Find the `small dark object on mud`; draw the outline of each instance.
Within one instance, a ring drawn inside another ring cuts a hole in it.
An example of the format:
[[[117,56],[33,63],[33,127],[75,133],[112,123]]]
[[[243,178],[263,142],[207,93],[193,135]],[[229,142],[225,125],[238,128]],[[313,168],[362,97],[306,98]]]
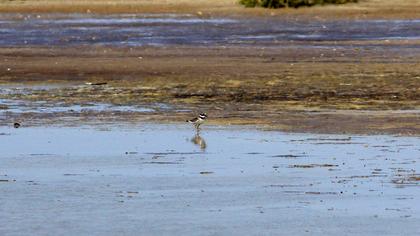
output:
[[[101,85],[105,85],[108,83],[106,82],[99,82],[95,83],[91,82],[87,82],[84,84],[88,85],[97,86]]]
[[[298,155],[284,154],[284,155],[282,154],[280,155],[275,155],[271,157],[278,157],[287,158],[291,158],[306,157],[303,155]]]
[[[129,155],[134,154],[138,154],[138,152],[137,152],[131,151],[133,152],[125,152],[126,155],[128,155],[131,154]]]
[[[19,128],[21,126],[20,123],[15,122],[13,126],[15,127],[13,128]]]
[[[14,179],[11,180],[7,179],[0,179],[0,182],[16,182],[16,180]]]

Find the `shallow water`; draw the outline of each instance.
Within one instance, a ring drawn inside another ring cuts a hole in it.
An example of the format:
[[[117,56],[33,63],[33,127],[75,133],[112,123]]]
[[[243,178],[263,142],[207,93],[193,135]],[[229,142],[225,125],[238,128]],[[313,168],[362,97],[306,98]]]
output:
[[[190,126],[175,125],[139,124],[116,126],[42,127],[0,128],[0,217],[4,220],[0,225],[0,234],[6,235],[35,233],[45,235],[64,235],[87,234],[94,232],[98,235],[132,234],[245,234],[257,234],[263,230],[269,234],[299,234],[309,233],[313,235],[337,234],[390,235],[417,235],[420,210],[419,201],[420,194],[419,181],[414,179],[418,175],[420,151],[419,138],[413,137],[335,135],[296,134],[260,131],[251,128],[204,126],[201,134],[197,136]]]
[[[0,17],[0,46],[17,46],[54,45],[58,46],[77,45],[145,46],[186,45],[260,45],[285,46],[285,42],[305,42],[375,40],[399,39],[404,40],[420,40],[420,20],[414,20],[332,20],[328,21],[278,18],[255,18],[245,19],[223,18],[200,18],[192,15],[162,14],[129,14],[113,15],[71,14],[19,15],[5,14]]]
[[[40,93],[58,93],[62,90],[68,90],[72,91],[82,89],[93,89],[93,87],[89,85],[66,84],[40,85],[19,85],[14,84],[10,85],[0,85],[0,117],[13,114],[34,113],[40,113],[44,114],[49,113],[90,113],[109,112],[144,113],[168,110],[172,108],[169,104],[159,103],[149,103],[141,105],[127,105],[91,102],[85,102],[81,104],[77,104],[66,101],[66,99],[62,99],[59,101],[49,101],[38,99],[35,101],[19,99],[23,96],[28,96]]]
[[[159,104],[152,104],[148,107],[119,105],[115,105],[103,103],[92,103],[80,105],[78,104],[73,104],[71,105],[63,103],[54,103],[43,101],[29,101],[6,99],[0,99],[0,106],[1,110],[0,115],[4,115],[1,113],[68,113],[98,112],[152,112],[156,110],[151,107],[162,108]]]

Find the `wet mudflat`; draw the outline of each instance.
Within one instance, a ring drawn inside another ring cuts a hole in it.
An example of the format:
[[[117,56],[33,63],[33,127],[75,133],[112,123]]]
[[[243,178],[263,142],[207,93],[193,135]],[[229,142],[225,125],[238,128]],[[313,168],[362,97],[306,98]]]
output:
[[[388,235],[419,235],[419,204],[419,137],[300,134],[262,131],[249,127],[206,126],[200,135],[196,136],[190,126],[149,124],[132,124],[66,127],[50,126],[12,128],[0,127],[0,216],[3,220],[0,224],[0,235],[23,235],[27,234],[58,235],[87,234],[91,235],[140,234],[249,234],[286,234],[335,235],[339,234]]]
[[[246,92],[239,86],[230,86],[231,81],[220,81],[216,88],[207,89],[206,85],[216,83],[212,81],[203,83],[190,82],[190,86],[180,85],[179,80],[173,83],[169,80],[153,79],[149,81],[99,83],[102,85],[73,81],[71,83],[13,84],[0,85],[0,125],[8,126],[15,122],[20,122],[26,126],[43,125],[56,125],[77,126],[81,122],[87,124],[107,124],[146,122],[179,123],[198,111],[207,111],[211,116],[210,123],[214,125],[255,125],[260,128],[292,132],[379,134],[418,135],[420,131],[418,101],[415,96],[416,87],[410,88],[412,92],[395,86],[396,95],[392,94],[393,100],[386,100],[390,92],[381,89],[382,95],[377,94],[372,98],[360,98],[360,90],[356,91],[355,97],[351,99],[347,98],[352,91],[352,86],[340,86],[342,95],[326,95],[322,101],[319,97],[325,95],[314,86],[309,86],[319,91],[315,93],[299,88],[299,92],[291,94],[288,90],[300,84],[295,84],[289,87],[284,85],[285,79],[271,80],[266,83],[262,79],[258,80],[254,88],[246,82]],[[270,86],[272,91],[266,91],[263,87]],[[330,86],[324,84],[322,89],[328,90]],[[272,93],[271,99],[267,95],[262,92]],[[151,86],[145,86],[149,82]]]
[[[340,11],[324,8],[259,13],[243,14],[247,9],[216,6],[210,1],[213,10],[167,4],[147,6],[142,2],[116,7],[85,2],[83,6],[54,1],[54,5],[25,5],[30,2],[10,2],[0,7],[0,18],[0,235],[175,235],[259,235],[263,234],[312,235],[419,235],[419,130],[419,56],[420,24],[415,6],[408,5],[396,14],[395,1],[388,1],[389,10],[368,6]],[[211,118],[200,135],[196,135],[192,128],[179,123],[198,111],[207,111]],[[306,134],[258,130],[262,127],[271,130],[306,132]],[[20,129],[12,128],[14,122],[20,122]],[[383,133],[396,135],[351,135]],[[85,14],[85,12],[101,12],[106,14]],[[314,134],[309,132],[350,134]],[[350,11],[360,11],[353,18]],[[227,126],[236,123],[249,126]]]
[[[97,118],[125,120],[141,119],[177,122],[185,119],[186,112],[211,111],[215,124],[252,124],[268,126],[275,129],[294,132],[377,133],[415,135],[420,132],[418,111],[419,107],[418,74],[420,21],[416,18],[411,19],[379,18],[338,19],[306,16],[254,16],[247,17],[182,13],[107,14],[43,13],[34,14],[6,13],[0,15],[0,56],[3,60],[0,64],[0,124],[18,121],[29,123],[62,123],[62,119],[82,117],[86,119]],[[98,82],[102,86],[84,86]]]

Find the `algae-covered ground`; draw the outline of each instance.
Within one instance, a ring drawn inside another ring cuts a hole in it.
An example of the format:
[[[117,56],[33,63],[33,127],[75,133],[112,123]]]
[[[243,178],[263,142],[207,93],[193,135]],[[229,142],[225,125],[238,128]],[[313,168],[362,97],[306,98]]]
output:
[[[269,128],[305,132],[361,132],[418,134],[419,130],[419,85],[418,54],[410,54],[413,46],[397,51],[386,52],[387,45],[375,45],[370,48],[366,46],[311,48],[292,47],[280,48],[243,47],[222,48],[218,47],[206,48],[177,47],[163,48],[148,47],[132,48],[99,47],[91,48],[82,47],[70,48],[13,48],[0,50],[4,63],[1,64],[3,88],[2,98],[45,102],[55,104],[67,105],[99,103],[151,106],[157,103],[169,104],[176,108],[153,113],[128,114],[116,116],[121,121],[134,119],[177,122],[200,111],[205,111],[211,115],[210,122],[221,124],[254,124]],[[36,117],[49,117],[53,114],[11,114],[7,117],[3,116],[2,123],[9,123],[16,119],[28,123]],[[19,89],[10,89],[23,84],[29,87]],[[41,89],[30,89],[36,85],[41,85]],[[100,85],[88,85],[84,83],[99,83]],[[55,113],[58,117],[69,114]],[[2,106],[5,113],[8,107]]]

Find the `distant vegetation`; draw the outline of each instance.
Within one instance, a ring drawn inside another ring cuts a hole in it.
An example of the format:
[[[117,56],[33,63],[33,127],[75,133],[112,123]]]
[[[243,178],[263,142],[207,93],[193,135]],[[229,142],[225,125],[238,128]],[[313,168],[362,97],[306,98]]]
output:
[[[240,0],[239,3],[247,7],[256,7],[275,8],[292,7],[297,8],[303,6],[323,5],[324,4],[341,4],[353,2],[358,2],[358,0]]]

